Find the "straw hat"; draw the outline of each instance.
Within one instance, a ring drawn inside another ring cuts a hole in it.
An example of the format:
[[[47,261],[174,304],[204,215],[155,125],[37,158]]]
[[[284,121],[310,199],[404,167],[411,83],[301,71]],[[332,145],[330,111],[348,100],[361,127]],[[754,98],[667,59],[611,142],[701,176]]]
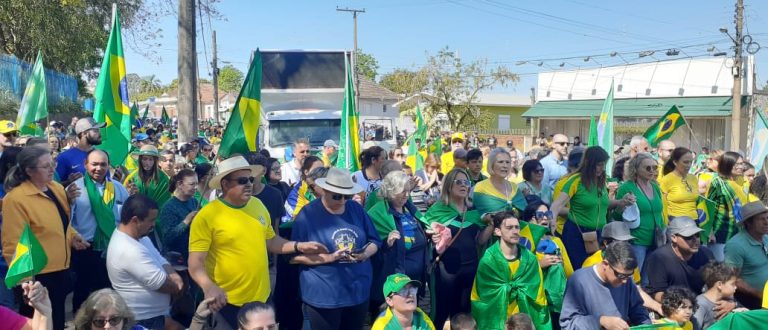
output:
[[[213,189],[221,189],[221,180],[230,173],[240,170],[251,170],[253,176],[259,176],[263,175],[265,171],[265,167],[261,165],[250,165],[243,156],[234,156],[218,163],[216,167],[216,175],[211,178],[208,185]]]
[[[144,145],[138,151],[134,151],[132,154],[137,157],[140,156],[146,156],[159,157],[160,155],[158,149],[153,145]]]
[[[344,195],[350,195],[357,194],[365,189],[353,181],[350,173],[346,170],[334,167],[329,169],[326,177],[315,180],[315,184],[325,190]]]

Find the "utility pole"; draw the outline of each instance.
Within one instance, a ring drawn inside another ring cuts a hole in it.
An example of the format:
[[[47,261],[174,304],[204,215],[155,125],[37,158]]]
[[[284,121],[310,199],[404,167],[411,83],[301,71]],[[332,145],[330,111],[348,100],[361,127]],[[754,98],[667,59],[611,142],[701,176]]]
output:
[[[743,0],[737,0],[736,4],[734,21],[736,26],[735,37],[734,35],[735,51],[733,70],[734,81],[732,93],[732,104],[733,104],[731,120],[731,141],[730,150],[735,151],[741,150],[740,146],[741,124],[741,94],[742,90],[743,64],[742,54],[743,48],[743,8],[744,10]]]
[[[357,17],[358,13],[365,13],[365,9],[340,8],[338,7],[335,9],[340,12],[351,12],[353,16],[353,54],[351,62],[354,81],[355,87],[355,108],[359,113],[359,91],[357,87],[359,84],[357,73],[357,68],[356,68],[358,48],[357,45]]]
[[[196,0],[179,0],[178,37],[178,73],[179,83],[177,107],[178,132],[179,142],[188,142],[197,136],[197,108],[198,104],[197,99],[197,89],[196,34]]]
[[[211,62],[213,74],[213,109],[213,115],[217,124],[219,124],[219,115],[218,111],[219,107],[219,95],[218,78],[219,70],[217,64],[217,52],[216,33],[215,29],[212,33],[212,62]]]

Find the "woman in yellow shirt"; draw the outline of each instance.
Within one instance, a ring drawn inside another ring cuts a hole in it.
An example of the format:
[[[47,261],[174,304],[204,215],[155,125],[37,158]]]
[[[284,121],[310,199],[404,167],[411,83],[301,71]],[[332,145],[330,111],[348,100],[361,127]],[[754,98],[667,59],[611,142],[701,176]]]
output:
[[[693,163],[693,153],[687,148],[679,147],[674,149],[669,159],[665,164],[663,170],[663,176],[659,182],[663,197],[667,217],[689,216],[693,219],[698,219],[696,204],[698,196],[697,185],[697,177],[688,173]]]

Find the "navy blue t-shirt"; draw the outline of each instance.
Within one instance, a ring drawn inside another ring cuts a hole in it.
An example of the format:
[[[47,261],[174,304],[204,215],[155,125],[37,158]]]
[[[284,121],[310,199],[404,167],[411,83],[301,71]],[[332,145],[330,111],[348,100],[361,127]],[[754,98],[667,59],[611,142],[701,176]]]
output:
[[[281,219],[285,213],[284,202],[282,198],[281,192],[275,188],[268,185],[264,185],[264,187],[260,193],[254,196],[260,200],[268,210],[273,225],[279,224]]]
[[[76,147],[72,147],[58,155],[57,160],[56,172],[60,180],[65,181],[67,180],[69,175],[73,173],[85,173],[84,163],[87,155],[87,152]]]
[[[344,214],[339,215],[331,214],[323,207],[321,199],[316,199],[303,207],[294,222],[292,233],[292,240],[301,242],[314,241],[324,244],[331,253],[344,248],[349,248],[353,251],[361,249],[369,242],[380,246],[381,242],[371,220],[363,208],[356,201],[346,201]],[[358,263],[349,263],[342,261],[327,264],[312,266],[302,266],[300,272],[300,282],[301,296],[304,302],[312,306],[320,308],[336,308],[354,306],[366,302],[369,298],[372,276],[372,270],[370,260]]]

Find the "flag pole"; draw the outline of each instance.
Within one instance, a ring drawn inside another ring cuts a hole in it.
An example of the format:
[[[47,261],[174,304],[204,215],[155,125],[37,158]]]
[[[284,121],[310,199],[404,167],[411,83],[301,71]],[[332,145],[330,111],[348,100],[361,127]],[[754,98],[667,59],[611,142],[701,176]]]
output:
[[[689,130],[692,139],[696,144],[698,146],[698,150],[701,151],[702,150],[702,146],[699,142],[690,125],[688,120],[687,120],[683,114],[683,111],[678,106],[678,110],[682,119],[684,120],[686,126]]]

